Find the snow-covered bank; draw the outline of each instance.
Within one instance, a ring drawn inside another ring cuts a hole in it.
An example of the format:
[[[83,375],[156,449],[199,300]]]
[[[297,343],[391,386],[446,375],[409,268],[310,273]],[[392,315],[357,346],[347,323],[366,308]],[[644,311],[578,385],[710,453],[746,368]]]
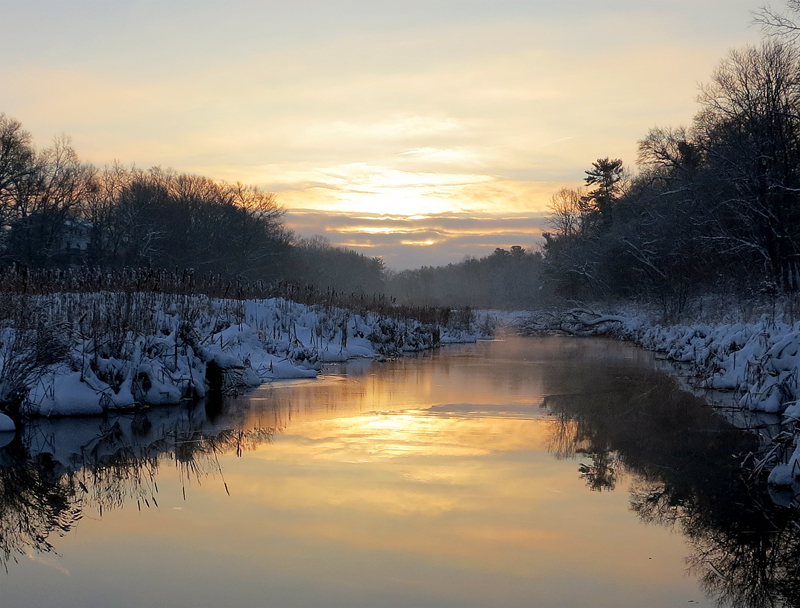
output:
[[[773,436],[765,436],[765,452],[758,467],[770,471],[769,482],[774,485],[785,486],[795,485],[800,491],[800,430],[800,382],[800,323],[789,324],[772,321],[767,317],[755,323],[724,323],[663,326],[649,321],[644,316],[626,315],[602,315],[579,309],[555,315],[535,315],[520,324],[521,330],[529,332],[555,330],[584,335],[609,335],[634,342],[647,349],[659,353],[664,359],[681,365],[680,374],[689,370],[694,388],[728,392],[733,403],[743,410],[780,415],[782,430]]]
[[[370,313],[357,314],[341,308],[303,305],[281,299],[239,301],[152,293],[96,293],[14,297],[2,303],[0,338],[0,401],[9,415],[89,415],[150,405],[170,404],[204,396],[212,389],[253,386],[279,379],[315,378],[321,363],[423,350],[447,343],[474,341],[482,335],[477,326],[430,326],[411,319],[398,319]]]

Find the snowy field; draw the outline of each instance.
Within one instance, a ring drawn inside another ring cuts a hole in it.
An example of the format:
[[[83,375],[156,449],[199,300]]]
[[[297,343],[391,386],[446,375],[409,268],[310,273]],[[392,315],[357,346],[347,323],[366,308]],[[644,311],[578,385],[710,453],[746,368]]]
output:
[[[0,402],[7,415],[0,413],[0,431],[14,429],[13,420],[25,415],[52,416],[91,415],[146,406],[178,403],[184,399],[202,398],[213,388],[224,390],[254,386],[282,379],[315,378],[322,363],[419,351],[443,344],[474,341],[491,330],[485,319],[480,330],[477,324],[433,326],[409,319],[399,319],[368,313],[357,314],[341,308],[303,305],[282,299],[254,300],[230,300],[162,294],[97,293],[93,294],[58,294],[43,296],[13,296],[3,301],[0,313]]]

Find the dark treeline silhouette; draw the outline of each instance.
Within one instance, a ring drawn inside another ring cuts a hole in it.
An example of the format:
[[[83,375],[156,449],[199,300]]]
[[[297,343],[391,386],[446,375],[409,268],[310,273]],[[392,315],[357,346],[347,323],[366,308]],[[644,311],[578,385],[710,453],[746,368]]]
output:
[[[385,267],[381,257],[368,257],[355,251],[333,246],[323,236],[316,236],[310,239],[299,239],[294,242],[291,251],[291,264],[287,275],[293,280],[299,280],[315,286],[320,289],[334,289],[341,292],[359,294],[377,294],[384,293]]]
[[[654,128],[639,142],[638,173],[629,176],[619,159],[599,158],[586,173],[585,188],[560,190],[551,200],[551,232],[544,234],[547,287],[562,295],[592,299],[611,297],[641,297],[660,303],[666,316],[680,315],[696,295],[703,293],[796,293],[800,287],[800,48],[792,36],[795,31],[791,12],[775,22],[774,13],[762,13],[767,35],[761,45],[731,51],[715,70],[710,83],[702,86],[698,100],[701,107],[690,127]]]
[[[429,304],[438,306],[455,305],[485,308],[522,308],[534,306],[542,301],[541,282],[543,259],[540,252],[529,252],[519,246],[512,246],[509,250],[498,248],[490,255],[482,258],[468,258],[460,263],[437,267],[427,267],[388,274],[386,281],[386,291],[397,301],[416,305]]]
[[[0,290],[21,293],[52,293],[59,288],[71,291],[135,289],[188,294],[202,293],[231,298],[284,296],[310,303],[355,303],[359,309],[368,299],[374,308],[389,313],[394,304],[417,307],[413,317],[431,316],[419,310],[455,306],[492,307],[529,305],[536,298],[542,266],[541,253],[530,253],[515,245],[511,250],[497,249],[491,256],[442,267],[395,273],[387,272],[381,259],[331,245],[324,237],[298,238],[283,224],[283,211],[272,194],[251,186],[223,182],[155,167],[145,171],[116,164],[100,168],[81,162],[67,137],[58,137],[50,148],[36,150],[31,136],[19,122],[0,113]]]
[[[630,173],[619,159],[601,157],[586,171],[584,187],[560,190],[551,198],[550,230],[545,233],[542,253],[516,246],[456,264],[388,273],[381,260],[332,246],[323,238],[297,239],[281,220],[283,211],[272,194],[241,184],[231,184],[157,168],[142,170],[114,165],[100,169],[81,162],[66,137],[57,138],[51,147],[38,151],[18,121],[0,114],[0,266],[51,270],[79,266],[94,270],[117,271],[127,268],[177,271],[190,270],[193,276],[216,276],[219,283],[288,283],[357,296],[381,294],[402,305],[536,308],[552,302],[554,297],[589,300],[631,298],[658,303],[667,319],[687,313],[696,296],[711,293],[756,299],[800,292],[800,78],[799,3],[791,1],[786,14],[763,9],[758,19],[767,35],[759,45],[732,51],[723,59],[698,97],[700,109],[689,127],[653,128],[639,143],[638,171]]]
[[[59,136],[49,148],[37,151],[30,135],[19,122],[0,113],[0,265],[8,267],[12,264],[32,269],[64,269],[77,266],[113,271],[123,269],[186,270],[195,275],[215,275],[225,284],[231,281],[311,283],[318,290],[330,289],[355,294],[382,293],[384,268],[380,260],[328,245],[319,239],[297,240],[282,222],[283,211],[272,194],[251,186],[227,183],[155,167],[145,171],[116,164],[100,169],[80,161],[68,138]]]

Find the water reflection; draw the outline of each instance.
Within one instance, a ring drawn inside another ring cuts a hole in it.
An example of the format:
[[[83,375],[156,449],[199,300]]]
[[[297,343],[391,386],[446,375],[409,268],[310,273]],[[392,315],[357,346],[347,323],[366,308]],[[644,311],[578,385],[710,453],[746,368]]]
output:
[[[82,516],[81,508],[75,499],[76,491],[75,485],[62,477],[59,465],[45,456],[34,459],[18,458],[5,453],[0,471],[0,562],[7,567],[7,562],[30,549],[37,552],[49,552],[54,549],[48,538],[55,533],[62,535],[70,531]]]
[[[725,605],[758,607],[797,605],[800,537],[794,509],[782,509],[741,478],[740,456],[755,448],[755,439],[732,428],[697,399],[680,392],[672,380],[653,371],[649,354],[613,342],[553,338],[487,343],[379,364],[361,361],[342,366],[317,382],[301,381],[265,387],[244,398],[196,407],[160,408],[132,416],[39,422],[0,453],[0,558],[53,550],[53,544],[88,514],[104,515],[99,530],[113,526],[106,513],[128,506],[125,525],[148,537],[148,563],[175,542],[185,545],[185,554],[230,555],[228,562],[238,565],[224,596],[229,604],[256,605],[268,590],[276,605],[524,606],[535,597],[539,605],[673,605],[686,602],[694,583],[681,580],[685,565],[670,566],[666,553],[686,554],[679,542],[652,549],[657,529],[627,524],[627,506],[643,521],[682,532],[690,546],[689,565],[709,595]],[[175,605],[212,605],[211,581],[220,586],[220,573],[195,562],[188,574],[177,559],[160,560],[156,569],[164,579],[188,577],[196,596],[174,599]],[[153,512],[181,508],[164,486],[178,493],[196,513],[186,520]],[[134,578],[140,559],[130,547],[127,566]],[[130,603],[158,605],[158,599],[135,595]],[[164,474],[177,471],[177,483]]]
[[[674,380],[659,374],[619,376],[596,373],[587,367],[572,395],[549,395],[543,403],[557,420],[549,448],[557,457],[588,456],[591,462],[580,464],[579,472],[592,490],[613,489],[620,468],[635,478],[630,491],[631,509],[644,521],[679,530],[686,537],[692,550],[686,561],[708,595],[724,606],[751,608],[800,605],[800,530],[796,505],[788,509],[775,504],[757,481],[748,479],[748,470],[741,467],[741,460],[758,446],[757,439],[730,426],[699,399],[679,390]]]
[[[234,452],[239,455],[273,439],[275,428],[227,428],[236,421],[228,415],[217,425],[202,404],[198,406],[159,408],[148,412],[104,418],[35,419],[0,452],[0,563],[8,570],[8,561],[30,552],[47,553],[56,550],[50,539],[54,534],[61,537],[72,530],[88,510],[102,516],[105,511],[134,503],[138,509],[158,507],[158,471],[165,462],[175,464],[182,484],[222,472],[217,455],[221,453]]]

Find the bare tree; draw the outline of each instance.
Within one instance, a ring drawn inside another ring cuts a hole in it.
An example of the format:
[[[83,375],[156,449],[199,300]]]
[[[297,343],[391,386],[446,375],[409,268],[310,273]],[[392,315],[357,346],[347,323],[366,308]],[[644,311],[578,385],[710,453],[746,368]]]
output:
[[[60,136],[55,139],[52,147],[42,150],[36,157],[35,179],[29,181],[26,191],[20,196],[9,234],[9,245],[16,257],[21,261],[41,266],[56,263],[58,257],[65,252],[65,230],[69,222],[73,222],[80,217],[84,203],[95,186],[94,178],[95,168],[80,161],[67,136]]]
[[[36,153],[30,133],[24,130],[19,122],[0,113],[0,225],[4,237],[13,218],[18,215],[18,207],[27,200],[27,192],[31,186],[32,182],[36,181],[38,168],[36,161]]]
[[[718,202],[715,213],[721,248],[754,256],[763,263],[767,277],[783,289],[797,290],[800,270],[800,206],[797,201],[800,194],[800,53],[795,46],[773,40],[759,46],[731,52],[716,70],[711,83],[702,88],[699,100],[704,107],[695,119],[695,132],[705,155],[709,177],[715,181]]]
[[[786,4],[787,12],[779,12],[775,10],[769,5],[763,5],[755,14],[753,22],[760,25],[763,33],[769,37],[779,37],[794,41],[800,37],[800,25],[793,14],[800,14],[800,0],[786,0]]]
[[[646,136],[639,143],[638,165],[656,174],[662,179],[673,180],[680,177],[683,173],[697,168],[702,160],[702,156],[698,145],[692,141],[686,129],[682,127],[674,129],[657,127],[650,130]]]
[[[581,188],[574,189],[568,188],[563,188],[551,196],[548,208],[551,213],[548,219],[548,223],[554,230],[556,235],[570,238],[578,235],[584,229],[588,209],[585,203],[586,191]]]
[[[129,169],[116,162],[97,172],[95,179],[95,186],[89,194],[83,206],[83,216],[90,225],[90,238],[88,250],[88,262],[93,266],[105,265],[119,258],[121,243],[121,231],[117,221],[116,208],[125,189],[129,187],[135,173],[134,169]]]

